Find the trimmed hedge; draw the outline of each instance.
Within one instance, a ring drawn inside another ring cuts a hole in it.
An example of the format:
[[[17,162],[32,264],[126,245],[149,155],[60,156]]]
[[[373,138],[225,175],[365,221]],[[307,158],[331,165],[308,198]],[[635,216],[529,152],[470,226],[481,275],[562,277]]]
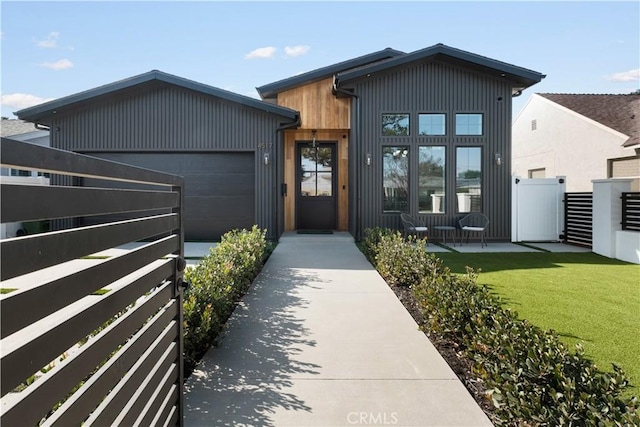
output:
[[[255,226],[250,230],[234,230],[222,236],[220,244],[216,247],[194,267],[185,270],[185,280],[191,284],[185,294],[183,303],[184,313],[184,356],[185,376],[189,375],[203,355],[215,341],[224,324],[234,310],[236,303],[247,290],[261,269],[265,258],[266,241],[265,231]]]
[[[458,343],[463,355],[473,362],[472,374],[483,381],[496,411],[496,425],[558,425],[631,426],[640,425],[640,420],[635,397],[625,402],[620,396],[629,383],[621,369],[614,365],[614,373],[600,371],[585,355],[580,346],[572,354],[553,331],[544,331],[524,320],[518,319],[517,313],[504,308],[500,299],[492,294],[485,286],[477,285],[477,273],[469,269],[466,275],[455,275],[436,258],[427,254],[424,245],[415,245],[415,241],[401,242],[397,236],[376,232],[380,237],[375,245],[366,249],[374,255],[376,267],[395,271],[391,276],[395,284],[410,285],[426,319],[425,329]],[[429,268],[407,269],[403,265],[409,260],[424,260]],[[388,266],[397,261],[400,266],[393,269]],[[419,280],[415,280],[416,274],[423,273]]]

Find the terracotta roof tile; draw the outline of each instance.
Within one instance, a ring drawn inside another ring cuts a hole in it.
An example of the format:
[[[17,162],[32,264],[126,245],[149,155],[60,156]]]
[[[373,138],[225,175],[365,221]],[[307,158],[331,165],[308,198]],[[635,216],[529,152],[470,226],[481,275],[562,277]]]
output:
[[[630,94],[626,95],[614,94],[571,94],[549,93],[539,93],[539,95],[545,98],[610,128],[629,136],[629,139],[622,145],[626,147],[640,144],[640,94]]]

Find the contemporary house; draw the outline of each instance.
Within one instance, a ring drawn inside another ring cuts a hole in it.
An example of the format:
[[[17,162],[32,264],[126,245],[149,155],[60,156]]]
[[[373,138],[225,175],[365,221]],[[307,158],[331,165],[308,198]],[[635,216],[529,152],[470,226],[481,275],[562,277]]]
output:
[[[513,173],[521,177],[538,178],[566,176],[566,191],[592,192],[592,179],[633,178],[632,191],[640,191],[640,94],[617,95],[613,94],[576,94],[536,93],[531,96],[513,124]]]
[[[430,225],[454,225],[459,217],[471,211],[483,211],[492,221],[486,238],[503,241],[510,239],[511,98],[545,77],[540,73],[440,44],[411,53],[386,49],[256,88],[263,101],[155,71],[17,112],[19,118],[50,127],[52,146],[146,167],[185,175],[187,239],[214,239],[228,229],[258,223],[274,239],[289,230],[343,230],[360,239],[365,228],[379,226],[400,228],[399,213],[408,212]]]

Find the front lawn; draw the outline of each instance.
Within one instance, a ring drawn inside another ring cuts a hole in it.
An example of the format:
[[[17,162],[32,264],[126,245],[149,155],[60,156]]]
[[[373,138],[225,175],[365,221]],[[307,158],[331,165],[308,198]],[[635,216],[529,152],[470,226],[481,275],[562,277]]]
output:
[[[440,253],[436,255],[455,273],[465,273],[465,265],[481,270],[478,283],[487,285],[502,298],[507,306],[517,311],[520,318],[528,320],[542,328],[555,330],[566,343],[573,347],[577,343],[581,343],[586,353],[601,369],[612,371],[611,363],[615,363],[624,369],[634,387],[630,387],[625,395],[639,395],[640,376],[640,266],[611,259],[591,253],[488,253],[484,254]]]

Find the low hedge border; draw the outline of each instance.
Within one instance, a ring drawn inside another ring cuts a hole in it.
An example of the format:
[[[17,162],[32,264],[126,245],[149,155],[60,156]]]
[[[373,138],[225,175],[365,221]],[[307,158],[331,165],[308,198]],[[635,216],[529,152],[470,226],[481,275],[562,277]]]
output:
[[[455,275],[436,256],[427,252],[422,241],[413,239],[404,240],[399,233],[381,229],[370,229],[365,231],[363,252],[391,286],[410,286],[426,320],[423,329],[456,343],[465,357],[472,361],[472,375],[482,381],[495,408],[494,423],[498,425],[530,425],[553,426],[559,425],[628,426],[640,426],[640,417],[635,396],[625,402],[620,396],[629,383],[621,369],[614,365],[612,373],[600,371],[586,356],[579,345],[573,353],[559,339],[554,331],[544,331],[524,320],[518,319],[517,313],[504,308],[500,299],[483,286],[477,284],[477,273],[469,268],[466,275]]]
[[[267,244],[265,237],[266,231],[255,226],[250,230],[233,230],[222,236],[220,244],[214,248],[195,267],[185,270],[185,281],[190,283],[183,300],[184,352],[184,363],[185,377],[191,373],[200,359],[215,342],[225,323],[232,313],[237,303],[246,292],[254,279],[260,271],[271,249]]]

